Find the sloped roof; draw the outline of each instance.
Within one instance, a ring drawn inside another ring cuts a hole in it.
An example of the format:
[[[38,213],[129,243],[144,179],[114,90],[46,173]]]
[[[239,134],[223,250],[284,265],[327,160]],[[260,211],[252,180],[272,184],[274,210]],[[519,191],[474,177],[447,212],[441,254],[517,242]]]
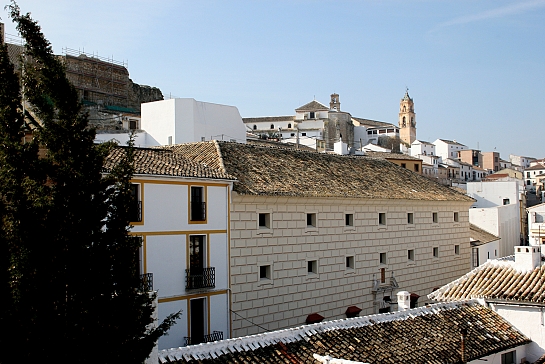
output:
[[[314,111],[327,110],[331,109],[327,106],[315,100],[312,101],[294,110],[297,112],[298,111]]]
[[[466,146],[458,142],[450,140],[443,139],[439,139],[439,140],[448,144],[458,145],[462,146]]]
[[[242,118],[243,122],[246,123],[267,122],[289,121],[293,121],[295,120],[295,116],[291,115],[293,116],[278,116],[262,117]]]
[[[297,149],[297,145],[294,143],[286,143],[272,140],[260,139],[250,139],[246,142],[250,144],[265,146],[268,147],[274,147],[290,149]],[[314,148],[301,144],[300,143],[298,149],[313,152],[317,152]]]
[[[256,335],[185,347],[159,351],[159,363],[315,363],[314,354],[322,356],[327,355],[336,358],[373,364],[396,363],[460,363],[460,328],[467,328],[467,339],[464,345],[467,362],[525,344],[531,341],[495,312],[475,302],[460,303],[439,304],[403,311],[320,323]]]
[[[383,159],[390,160],[404,160],[423,161],[419,158],[415,157],[405,154],[399,153],[397,153],[377,152],[373,151],[370,151],[365,154],[370,157]]]
[[[134,148],[135,175],[147,175],[170,176],[220,179],[235,179],[216,165],[208,165],[203,162],[196,162],[185,157],[170,150],[146,148]],[[104,167],[104,172],[109,172],[126,156],[126,147],[114,147],[106,159]]]
[[[397,199],[455,201],[474,202],[472,198],[456,192],[447,187],[385,160],[364,156],[343,156],[282,148],[265,147],[249,144],[211,141],[177,145],[168,147],[188,159],[207,164],[212,167],[223,166],[225,173],[238,179],[234,184],[234,191],[240,194],[251,195],[316,197],[340,197],[378,199]]]
[[[505,301],[536,303],[545,304],[545,266],[539,266],[532,270],[526,271],[522,271],[515,268],[514,256],[494,260],[490,260],[456,280],[442,287],[428,295],[429,298],[440,301],[457,301],[480,298]]]
[[[538,165],[535,165],[531,167],[526,168],[525,171],[540,170],[544,170],[545,168],[545,166],[540,164],[536,164]]]
[[[471,246],[477,246],[485,244],[494,241],[501,239],[499,237],[488,232],[482,229],[475,225],[470,223],[470,232]]]
[[[360,125],[373,128],[376,127],[387,127],[385,128],[392,127],[396,127],[394,124],[385,122],[367,119],[362,118],[352,117],[352,119],[360,123]]]

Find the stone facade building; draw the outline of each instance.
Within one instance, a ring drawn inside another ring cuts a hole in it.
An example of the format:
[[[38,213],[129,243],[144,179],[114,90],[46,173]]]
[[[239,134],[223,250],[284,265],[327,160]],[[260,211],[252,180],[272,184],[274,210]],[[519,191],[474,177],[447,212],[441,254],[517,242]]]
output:
[[[209,142],[172,146],[179,154],[210,166],[219,166],[236,178],[231,196],[230,215],[232,318],[232,337],[296,326],[323,316],[328,319],[345,318],[349,307],[355,306],[364,314],[390,311],[397,289],[411,291],[416,298],[468,271],[470,259],[468,209],[473,200],[466,196],[382,159],[335,155],[245,144]]]

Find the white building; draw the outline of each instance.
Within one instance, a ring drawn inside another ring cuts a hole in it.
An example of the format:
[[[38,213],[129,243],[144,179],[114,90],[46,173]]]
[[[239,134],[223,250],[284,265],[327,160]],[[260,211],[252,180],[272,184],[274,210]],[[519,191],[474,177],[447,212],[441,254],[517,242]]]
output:
[[[511,254],[515,246],[521,245],[523,228],[523,217],[521,217],[521,212],[524,208],[522,199],[523,189],[519,181],[512,180],[510,181],[493,181],[469,182],[466,184],[467,194],[476,200],[469,213],[471,223],[488,232],[501,238],[498,257],[503,257]]]
[[[530,163],[536,159],[534,158],[521,156],[510,154],[509,158],[513,168],[519,171],[522,171],[527,168],[530,167]]]
[[[496,259],[499,257],[500,245],[500,237],[493,235],[473,224],[470,224],[470,243],[472,251],[471,256],[471,265],[472,269],[475,268],[491,259]]]
[[[133,194],[135,198],[131,234],[142,239],[140,271],[148,283],[153,282],[153,289],[158,292],[158,316],[160,322],[171,313],[182,311],[182,316],[170,330],[168,335],[161,337],[158,344],[160,349],[230,337],[229,260],[229,199],[233,178],[217,168],[188,160],[169,150],[136,148],[135,153],[135,173],[132,180]],[[115,148],[108,158],[109,163],[115,163],[124,153],[122,148]]]
[[[433,142],[434,146],[435,144],[436,155],[441,156],[443,160],[450,159],[454,159],[458,158],[458,151],[468,149],[468,147],[458,142],[444,139],[438,139]]]
[[[246,131],[237,107],[197,101],[191,98],[178,98],[152,102],[142,104],[141,115],[141,128],[146,131],[146,146],[166,145],[207,140],[232,140],[243,143],[246,139]]]
[[[543,314],[545,307],[545,292],[543,284],[545,277],[545,267],[541,261],[541,248],[537,246],[518,246],[514,249],[515,255],[495,260],[491,260],[474,269],[465,275],[433,292],[427,297],[439,301],[464,301],[475,299],[485,306],[498,313],[532,341],[526,348],[525,353],[516,352],[516,360],[508,363],[519,363],[524,359],[531,363],[537,362],[545,353],[545,327],[543,323]]]
[[[533,206],[526,209],[528,214],[528,231],[529,241],[530,245],[536,246],[545,245],[545,203]]]
[[[432,143],[425,141],[419,140],[415,140],[411,145],[410,149],[411,155],[412,156],[418,157],[422,155],[427,156],[433,156],[437,155],[435,149],[435,145]]]
[[[537,163],[534,164],[534,165],[525,169],[523,173],[524,175],[524,179],[526,183],[526,189],[535,191],[537,185],[539,181],[538,181],[537,177],[543,175],[541,174],[545,174],[545,164]]]

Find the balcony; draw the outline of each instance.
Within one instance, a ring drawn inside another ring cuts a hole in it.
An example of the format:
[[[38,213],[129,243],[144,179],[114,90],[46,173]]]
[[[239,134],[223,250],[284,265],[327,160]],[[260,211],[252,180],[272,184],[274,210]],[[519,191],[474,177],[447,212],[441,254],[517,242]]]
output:
[[[140,274],[140,291],[143,292],[148,292],[153,291],[153,273],[148,273],[144,274]]]
[[[221,331],[213,331],[213,333],[211,334],[205,335],[202,337],[184,337],[184,346],[200,344],[201,343],[212,342],[216,341],[223,340],[223,332]]]
[[[186,289],[215,288],[215,267],[207,267],[209,268],[194,269],[186,269]]]
[[[206,219],[206,203],[204,202],[191,202],[191,207],[190,220],[193,221],[205,221]]]
[[[129,217],[131,222],[141,222],[142,220],[142,202],[140,201],[135,201],[131,203],[131,207],[129,213]]]

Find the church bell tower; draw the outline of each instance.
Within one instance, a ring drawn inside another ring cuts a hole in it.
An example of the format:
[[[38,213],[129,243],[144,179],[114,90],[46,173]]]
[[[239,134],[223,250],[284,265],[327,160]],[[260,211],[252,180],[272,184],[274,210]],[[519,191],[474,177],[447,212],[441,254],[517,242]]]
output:
[[[408,88],[407,88],[404,96],[400,102],[399,123],[400,135],[400,139],[410,145],[416,138],[416,121],[414,109],[414,104],[413,99],[411,99],[408,93]]]

